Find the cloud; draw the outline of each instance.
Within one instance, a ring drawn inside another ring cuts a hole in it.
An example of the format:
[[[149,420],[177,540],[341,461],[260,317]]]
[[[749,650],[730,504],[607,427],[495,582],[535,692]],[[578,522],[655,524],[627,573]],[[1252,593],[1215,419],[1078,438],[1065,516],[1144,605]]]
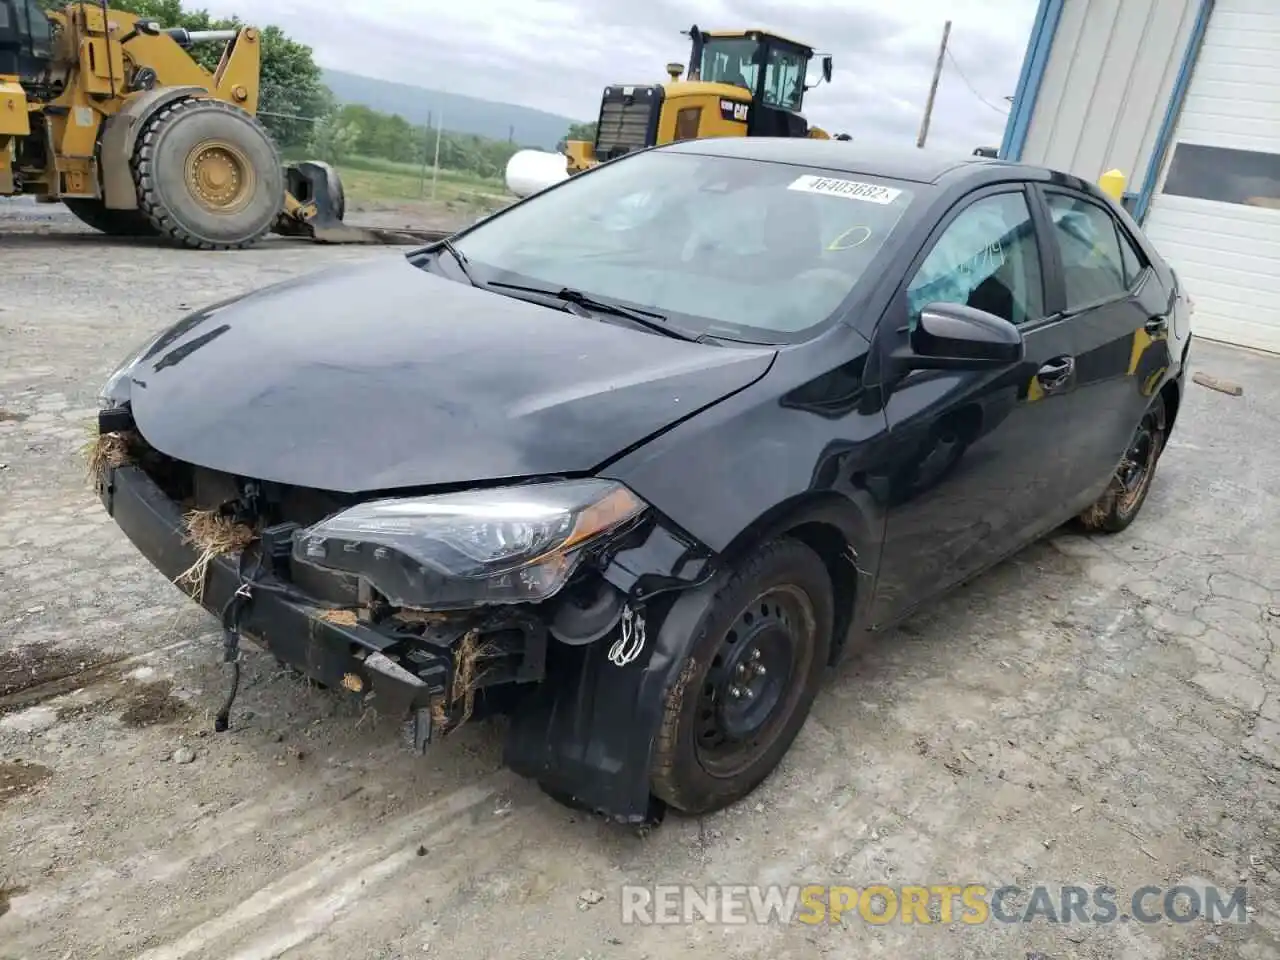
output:
[[[369,0],[349,8],[289,0],[207,0],[203,5],[218,16],[234,13],[259,24],[275,23],[315,50],[317,60],[327,67],[590,119],[597,113],[601,89],[608,83],[661,81],[666,62],[688,60],[688,39],[679,33],[695,23],[704,29],[763,27],[811,44],[835,58],[834,82],[809,92],[804,111],[813,124],[861,138],[915,142],[944,22],[952,19],[951,39],[930,128],[929,145],[969,152],[975,146],[999,143],[1034,15],[1035,0],[845,0],[839,5],[826,0],[650,0],[639,3],[613,0]]]

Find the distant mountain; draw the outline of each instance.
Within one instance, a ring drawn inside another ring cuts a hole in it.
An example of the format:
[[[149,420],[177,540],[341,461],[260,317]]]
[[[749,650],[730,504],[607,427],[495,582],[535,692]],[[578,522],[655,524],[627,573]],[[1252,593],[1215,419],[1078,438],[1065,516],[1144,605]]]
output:
[[[491,101],[329,69],[324,69],[324,81],[340,102],[359,104],[384,112],[399,114],[416,126],[432,123],[443,114],[444,129],[455,132],[469,133],[502,140],[512,139],[520,145],[551,150],[564,137],[569,126],[577,121],[572,118],[512,104]]]

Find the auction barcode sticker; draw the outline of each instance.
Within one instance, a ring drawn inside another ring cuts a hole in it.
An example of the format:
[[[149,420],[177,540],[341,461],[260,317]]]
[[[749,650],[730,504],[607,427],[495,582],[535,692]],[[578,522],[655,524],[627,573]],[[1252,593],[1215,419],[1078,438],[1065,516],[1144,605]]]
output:
[[[901,190],[865,182],[810,175],[803,175],[789,185],[787,189],[842,197],[885,205],[892,203],[902,192]]]

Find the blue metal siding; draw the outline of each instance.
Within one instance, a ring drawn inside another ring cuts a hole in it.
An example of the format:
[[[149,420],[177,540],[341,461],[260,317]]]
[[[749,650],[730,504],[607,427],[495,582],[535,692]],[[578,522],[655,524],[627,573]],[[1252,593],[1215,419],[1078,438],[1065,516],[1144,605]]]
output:
[[[1000,150],[1000,158],[1020,160],[1042,80],[1048,61],[1064,0],[1040,0],[1024,59],[1008,123]]]
[[[1200,0],[1200,6],[1196,21],[1185,49],[1174,85],[1139,192],[1135,205],[1134,215],[1139,224],[1144,220],[1170,145],[1179,113],[1186,96],[1194,66],[1214,7],[1215,0]]]

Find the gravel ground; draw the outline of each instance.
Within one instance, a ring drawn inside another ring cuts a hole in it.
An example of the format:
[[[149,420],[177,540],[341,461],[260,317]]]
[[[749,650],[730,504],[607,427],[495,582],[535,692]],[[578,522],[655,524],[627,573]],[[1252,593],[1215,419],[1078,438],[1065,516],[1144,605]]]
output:
[[[1062,534],[1030,548],[881,641],[835,673],[781,770],[739,807],[703,820],[674,818],[652,831],[627,830],[572,813],[501,767],[497,725],[472,724],[419,759],[401,753],[394,731],[250,652],[231,733],[211,735],[211,711],[222,689],[216,625],[138,557],[91,494],[79,454],[97,386],[117,361],[152,331],[200,304],[320,266],[400,251],[320,247],[277,239],[237,254],[188,253],[78,233],[63,217],[0,215],[5,279],[0,305],[0,926],[0,958],[95,958],[600,958],[763,957],[1244,958],[1280,957],[1280,785],[1280,524],[1280,362],[1245,352],[1199,343],[1196,368],[1244,385],[1240,399],[1189,385],[1180,424],[1140,521],[1123,536],[1095,539]],[[849,884],[1114,885],[1122,918],[1110,923],[869,924],[851,912],[841,924],[624,924],[622,883]],[[1128,919],[1128,896],[1139,886],[1247,887],[1248,922],[1139,923]]]

